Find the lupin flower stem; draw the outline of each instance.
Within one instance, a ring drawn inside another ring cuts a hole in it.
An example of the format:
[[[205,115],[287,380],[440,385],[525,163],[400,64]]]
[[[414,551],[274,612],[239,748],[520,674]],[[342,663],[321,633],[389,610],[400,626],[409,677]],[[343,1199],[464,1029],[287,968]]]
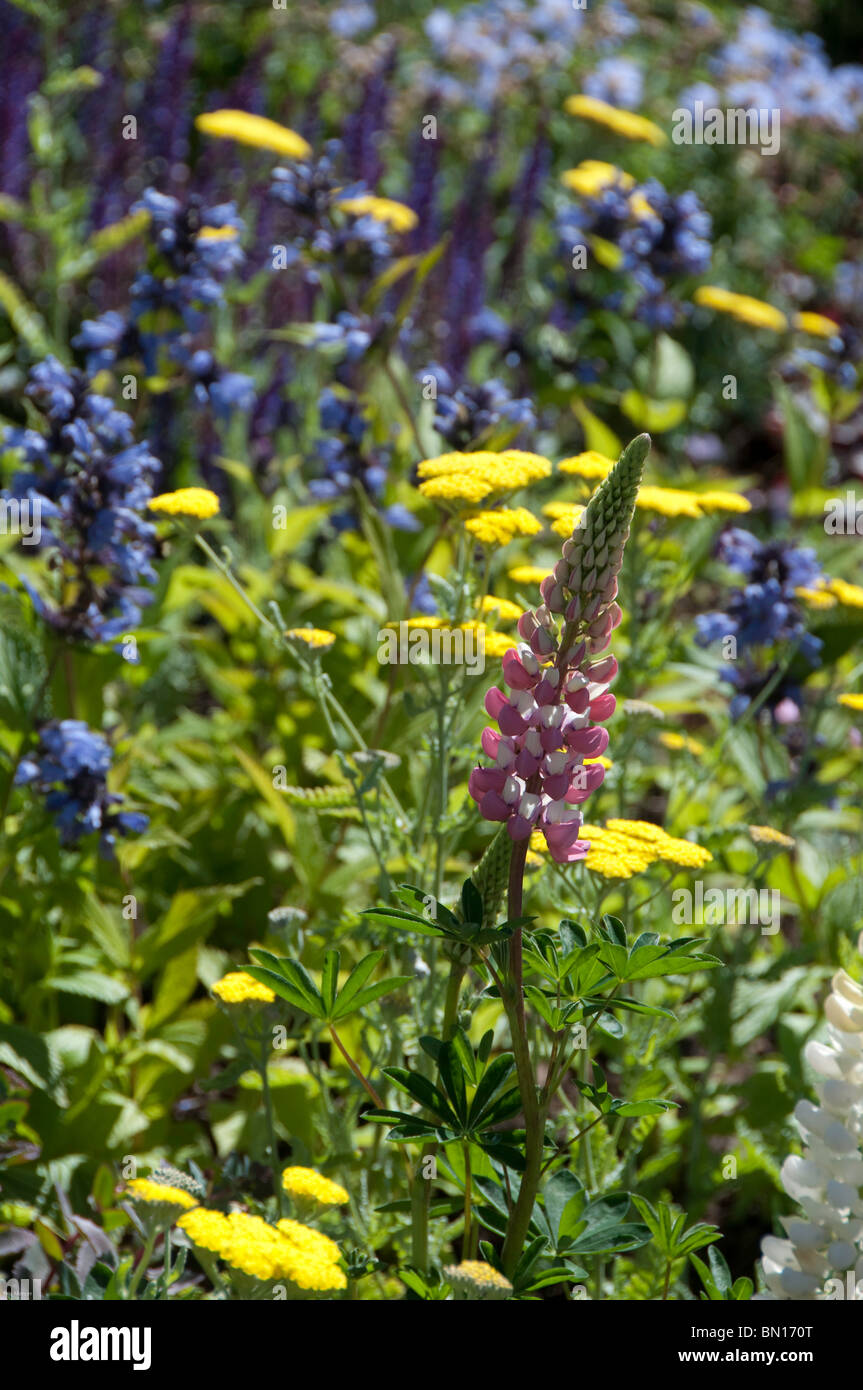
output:
[[[487,819],[503,822],[513,843],[508,880],[508,918],[522,917],[524,867],[532,831],[541,830],[554,861],[565,864],[585,857],[590,845],[577,838],[582,819],[578,807],[603,780],[604,770],[596,760],[585,767],[585,758],[597,758],[607,747],[608,733],[595,726],[611,716],[616,703],[607,686],[618,670],[615,658],[591,659],[606,649],[622,614],[616,602],[617,580],[650,441],[646,434],[634,439],[588,503],[553,572],[541,585],[542,604],[518,621],[522,643],[503,657],[503,678],[513,693],[508,698],[494,686],[486,696],[486,709],[500,727],[483,731],[483,750],[495,765],[474,768],[469,790]],[[510,940],[502,1000],[509,1020],[525,1124],[525,1168],[502,1252],[503,1271],[511,1278],[521,1254],[541,1179],[545,1121],[552,1092],[549,1082],[539,1091],[527,1036],[524,1003],[521,927],[516,928]]]

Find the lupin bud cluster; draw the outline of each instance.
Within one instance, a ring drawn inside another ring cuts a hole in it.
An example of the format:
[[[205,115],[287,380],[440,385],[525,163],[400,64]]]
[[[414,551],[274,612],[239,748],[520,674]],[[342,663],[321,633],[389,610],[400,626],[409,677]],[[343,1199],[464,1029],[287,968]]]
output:
[[[539,587],[543,602],[518,620],[521,643],[503,656],[503,675],[510,695],[493,686],[486,696],[485,708],[499,726],[483,730],[482,749],[493,765],[473,769],[468,788],[485,819],[503,822],[514,841],[526,840],[534,830],[542,831],[553,859],[564,864],[585,857],[590,843],[578,840],[581,823],[580,804],[603,782],[604,770],[599,762],[584,763],[601,755],[609,743],[607,731],[597,726],[612,715],[616,701],[607,688],[619,669],[613,656],[596,659],[607,647],[622,614],[616,602],[617,580],[650,440],[643,434],[631,443],[589,502],[554,571]]]
[[[820,1079],[817,1085],[817,1105],[803,1099],[793,1113],[805,1141],[803,1156],[788,1156],[781,1169],[782,1186],[803,1210],[803,1216],[782,1217],[786,1238],[767,1236],[762,1242],[761,1265],[768,1291],[755,1297],[764,1300],[822,1301],[848,1298],[863,1302],[863,1045],[863,989],[842,969],[833,977],[831,992],[825,1003],[828,1042],[809,1041],[803,1054]],[[863,933],[857,947],[863,955]]]

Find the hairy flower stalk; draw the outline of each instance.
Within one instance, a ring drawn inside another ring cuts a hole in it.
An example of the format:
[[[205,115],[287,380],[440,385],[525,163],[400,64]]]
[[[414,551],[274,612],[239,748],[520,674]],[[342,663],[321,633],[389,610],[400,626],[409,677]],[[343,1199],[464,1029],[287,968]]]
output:
[[[818,1105],[802,1099],[793,1112],[805,1142],[803,1156],[788,1156],[780,1170],[784,1189],[802,1208],[804,1215],[781,1218],[787,1239],[771,1235],[763,1238],[761,1265],[768,1291],[755,1297],[764,1300],[815,1301],[845,1299],[863,1301],[863,1059],[863,989],[842,969],[832,978],[832,990],[825,1003],[828,1043],[812,1040],[805,1047],[805,1058],[821,1079],[816,1086]],[[858,950],[863,954],[863,933],[858,940]]]
[[[613,655],[600,658],[621,618],[617,580],[650,441],[645,433],[633,440],[588,503],[553,572],[539,586],[543,602],[518,620],[522,642],[503,657],[503,676],[510,695],[493,686],[486,698],[486,709],[499,726],[483,730],[482,749],[494,764],[474,768],[468,787],[486,819],[503,822],[513,845],[509,874],[508,917],[521,917],[524,866],[531,832],[541,830],[553,859],[564,864],[586,857],[590,845],[579,839],[582,802],[601,784],[605,772],[600,763],[584,761],[602,755],[608,743],[608,733],[598,726],[614,712],[615,700],[607,689],[618,669]],[[503,1251],[504,1271],[510,1276],[518,1261],[530,1221],[541,1172],[545,1117],[549,1096],[538,1094],[526,1036],[522,982],[522,944],[520,928],[511,938],[504,1002],[510,1022],[526,1128],[526,1165]]]

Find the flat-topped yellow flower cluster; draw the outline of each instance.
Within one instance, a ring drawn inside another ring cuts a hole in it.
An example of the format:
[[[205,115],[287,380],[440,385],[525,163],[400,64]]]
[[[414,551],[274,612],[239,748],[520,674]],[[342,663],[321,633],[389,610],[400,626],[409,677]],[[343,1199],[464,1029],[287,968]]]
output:
[[[692,841],[672,837],[661,827],[648,822],[615,818],[607,821],[605,826],[583,825],[578,838],[590,842],[591,847],[584,861],[588,869],[608,879],[628,879],[658,862],[699,869],[712,861],[712,855],[706,848]],[[531,849],[542,852],[544,845],[543,836],[536,831],[531,837]]]
[[[329,1237],[296,1221],[284,1219],[272,1226],[258,1216],[242,1212],[223,1213],[205,1208],[187,1212],[178,1223],[193,1245],[220,1258],[231,1269],[256,1280],[267,1283],[284,1279],[305,1292],[339,1292],[347,1287],[346,1277],[339,1265],[340,1253],[338,1247]]]

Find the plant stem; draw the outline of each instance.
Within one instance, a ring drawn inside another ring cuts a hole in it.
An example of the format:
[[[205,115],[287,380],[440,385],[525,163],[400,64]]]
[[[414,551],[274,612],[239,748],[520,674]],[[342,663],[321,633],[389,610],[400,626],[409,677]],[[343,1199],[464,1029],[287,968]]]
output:
[[[384,362],[384,371],[402,409],[415,443],[420,459],[424,458],[426,453],[412,408],[388,356]]]
[[[462,1250],[462,1260],[472,1258],[472,1226],[471,1222],[472,1210],[472,1179],[470,1155],[470,1145],[468,1141],[464,1146],[465,1176],[464,1219]]]
[[[333,1024],[328,1025],[331,1037],[351,1070],[360,1082],[378,1110],[385,1108],[382,1100],[375,1090],[371,1083],[345,1048]]]
[[[151,1260],[158,1235],[158,1231],[152,1230],[147,1235],[141,1257],[135,1269],[130,1283],[127,1297],[130,1301],[135,1298],[139,1284]]]
[[[509,1020],[518,1081],[525,1122],[525,1168],[515,1206],[509,1221],[502,1252],[503,1273],[510,1279],[519,1261],[532,1216],[541,1177],[546,1105],[539,1101],[525,1023],[523,986],[522,932],[518,927],[510,940],[509,967],[503,1003]],[[508,918],[513,919],[522,916],[523,877],[527,848],[527,840],[514,844],[510,867],[508,906]]]
[[[436,1157],[438,1146],[435,1142],[424,1146],[421,1152],[419,1167],[412,1179],[411,1204],[411,1262],[423,1274],[428,1269],[428,1228],[431,1193],[431,1180],[424,1177],[423,1170],[427,1159]],[[467,963],[452,956],[445,1000],[443,1024],[443,1040],[448,1041],[455,1029],[458,1015],[458,1004],[461,987],[467,968]]]
[[[277,627],[257,606],[234,575],[230,567],[213,549],[199,532],[194,535],[195,542],[203,552],[217,567],[262,626],[281,641],[283,636]],[[367,751],[367,745],[341,703],[333,693],[324,676],[319,673],[313,684],[325,718],[333,734],[335,734],[329,719],[329,709],[334,712],[360,751]],[[401,821],[406,827],[409,819],[387,780],[382,777],[381,783]]]
[[[284,1216],[284,1200],[278,1167],[277,1145],[271,1091],[268,1076],[269,1046],[266,1036],[262,1041],[259,1068],[261,1078],[268,1138],[268,1143],[273,1189],[280,1218]]]

